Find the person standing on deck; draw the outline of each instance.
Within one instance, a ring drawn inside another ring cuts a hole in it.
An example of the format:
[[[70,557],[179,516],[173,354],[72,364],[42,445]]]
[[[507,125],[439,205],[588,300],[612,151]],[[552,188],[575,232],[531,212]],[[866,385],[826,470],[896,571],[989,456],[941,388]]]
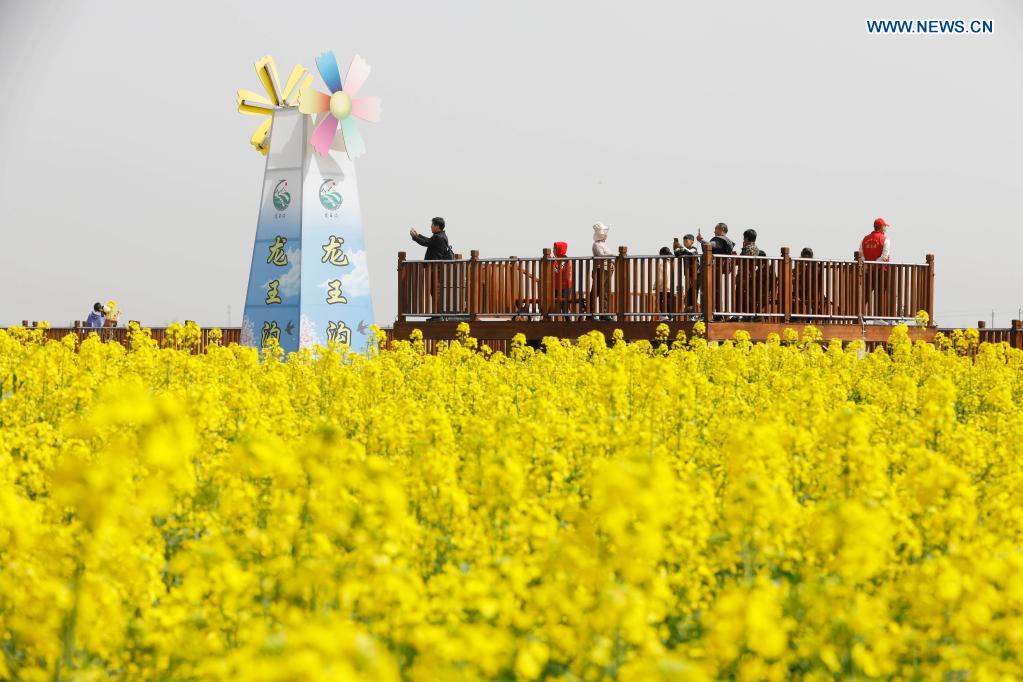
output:
[[[96,302],[85,323],[85,327],[90,328],[102,328],[105,324],[105,314],[103,304]]]
[[[660,247],[659,254],[660,258],[655,264],[654,291],[657,310],[661,313],[659,320],[669,320],[667,313],[676,313],[675,306],[676,299],[671,285],[673,261],[673,251],[668,247]]]
[[[614,256],[605,244],[609,228],[602,223],[593,224],[594,239],[592,247],[592,253],[595,259],[601,259],[594,261],[593,280],[590,295],[592,310],[597,320],[601,319],[599,312],[608,313],[611,306],[611,281],[614,268],[614,261],[608,257]],[[613,319],[612,315],[606,315],[605,319]],[[601,311],[599,304],[604,307]]]
[[[717,256],[724,255],[735,255],[735,243],[727,236],[728,226],[720,221],[714,228],[714,235],[709,242],[711,246],[713,255]],[[720,281],[714,287],[715,295],[715,309],[720,311],[724,302],[725,282],[720,282],[721,277],[730,277],[733,271],[732,264],[725,261],[720,261],[712,274]],[[703,246],[706,242],[702,236],[702,232],[698,230],[696,240]]]
[[[867,268],[864,284],[865,303],[868,307],[868,316],[879,316],[888,317],[897,315],[894,309],[894,291],[890,291],[888,267],[882,267]],[[886,231],[889,226],[883,218],[876,218],[873,224],[873,231],[861,239],[860,252],[865,262],[880,262],[887,263],[891,261],[891,241],[887,236]]]
[[[559,241],[553,243],[553,252],[555,260],[552,266],[557,300],[556,307],[562,313],[568,312],[572,296],[572,263],[567,260],[567,243]]]
[[[700,252],[695,245],[695,237],[691,234],[685,234],[681,242],[677,237],[674,239],[673,248],[674,255],[678,257],[686,257],[699,256]]]
[[[409,234],[414,241],[427,249],[423,260],[454,260],[454,253],[449,244],[445,228],[445,220],[441,217],[434,217],[431,222],[431,237],[421,236],[415,228],[409,229]],[[451,298],[452,288],[449,278],[455,275],[443,266],[439,266],[424,283],[425,294],[432,312],[447,312],[454,306]],[[441,315],[440,320],[444,321],[448,318]]]
[[[889,226],[883,218],[877,218],[874,222],[873,227],[873,231],[863,238],[861,242],[861,253],[865,261],[884,262],[890,262],[891,258],[891,244],[890,239],[886,236],[886,231]]]
[[[695,237],[690,233],[684,235],[681,242],[676,237],[673,244],[673,251],[675,256],[683,259],[683,266],[679,293],[685,295],[685,312],[695,312],[697,302],[696,295],[699,288],[698,281],[700,251],[695,244]]]
[[[767,268],[756,261],[740,261],[738,265],[740,272],[736,282],[738,297],[744,312],[749,316],[755,316],[765,304],[770,304],[769,287]],[[743,232],[743,244],[739,255],[765,257],[766,253],[756,245],[757,233],[754,229],[748,229]]]
[[[727,235],[728,227],[724,222],[719,222],[714,229],[714,235],[709,242],[712,247],[712,251],[714,255],[734,255],[735,244]],[[705,243],[702,233],[698,230],[696,239],[701,245]]]
[[[410,229],[409,234],[415,242],[427,248],[424,258],[426,260],[453,260],[454,256],[445,231],[445,220],[441,217],[434,217],[431,223],[431,237],[421,236],[415,228]]]

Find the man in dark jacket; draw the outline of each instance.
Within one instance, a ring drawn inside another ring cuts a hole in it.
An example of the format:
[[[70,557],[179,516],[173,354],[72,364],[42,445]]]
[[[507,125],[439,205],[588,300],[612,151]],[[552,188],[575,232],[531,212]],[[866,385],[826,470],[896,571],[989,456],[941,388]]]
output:
[[[714,237],[711,238],[710,243],[712,247],[712,251],[714,255],[730,255],[734,254],[735,243],[727,236],[728,226],[722,222],[716,225],[714,229]],[[702,245],[705,241],[699,230],[696,239]]]
[[[436,217],[432,219],[431,228],[432,235],[428,237],[420,235],[415,228],[410,229],[409,234],[415,242],[427,248],[424,259],[427,260],[452,260],[454,257],[453,251],[449,245],[447,236],[444,231],[445,227],[445,220],[441,217]]]

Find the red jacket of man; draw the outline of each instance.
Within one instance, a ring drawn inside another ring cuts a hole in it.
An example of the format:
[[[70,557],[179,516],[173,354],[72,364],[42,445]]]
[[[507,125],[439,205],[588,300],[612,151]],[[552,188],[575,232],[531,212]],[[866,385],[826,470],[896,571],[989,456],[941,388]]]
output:
[[[865,261],[876,261],[881,260],[887,240],[885,233],[881,229],[876,229],[863,238],[861,245],[861,252]],[[890,256],[883,259],[886,261],[890,260]]]
[[[556,284],[562,289],[570,289],[572,286],[572,280],[571,263],[567,260],[553,263]],[[567,242],[554,242],[554,256],[557,258],[567,258]]]

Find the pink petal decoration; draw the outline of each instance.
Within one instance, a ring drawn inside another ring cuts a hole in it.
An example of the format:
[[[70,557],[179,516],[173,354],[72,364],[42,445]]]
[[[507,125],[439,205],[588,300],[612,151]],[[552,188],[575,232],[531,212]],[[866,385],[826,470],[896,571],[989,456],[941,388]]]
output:
[[[363,120],[374,123],[379,122],[381,113],[381,101],[379,97],[373,96],[355,97],[352,102],[352,115]]]
[[[370,73],[371,68],[366,61],[362,59],[358,54],[354,58],[344,81],[344,90],[353,98],[357,95],[367,79]]]
[[[299,93],[299,112],[306,114],[313,114],[325,112],[329,110],[330,102],[330,96],[324,93],[315,90],[311,88],[307,88]]]
[[[334,138],[339,122],[332,114],[328,114],[316,127],[310,139],[310,144],[321,156],[326,155],[330,148]]]

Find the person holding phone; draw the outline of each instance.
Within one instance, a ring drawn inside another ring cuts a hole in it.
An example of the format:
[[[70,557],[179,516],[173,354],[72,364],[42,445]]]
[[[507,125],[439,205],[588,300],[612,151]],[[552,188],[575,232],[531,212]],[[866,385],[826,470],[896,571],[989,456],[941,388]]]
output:
[[[734,255],[735,244],[727,235],[728,231],[728,227],[724,222],[719,222],[714,228],[714,235],[709,242],[711,246],[714,255]],[[696,239],[701,245],[706,243],[702,235],[702,232],[698,230]]]

